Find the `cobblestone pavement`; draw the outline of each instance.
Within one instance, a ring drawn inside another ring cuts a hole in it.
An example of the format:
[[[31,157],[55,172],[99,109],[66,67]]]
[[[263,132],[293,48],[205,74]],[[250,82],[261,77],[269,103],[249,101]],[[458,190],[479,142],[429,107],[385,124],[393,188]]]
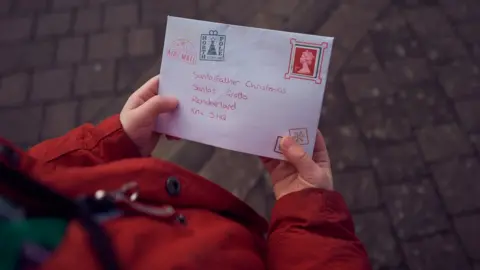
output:
[[[366,245],[375,269],[455,269],[480,270],[480,68],[480,1],[474,0],[180,0],[0,0],[0,134],[26,147],[44,139],[57,136],[84,122],[96,122],[108,115],[119,111],[129,93],[150,74],[157,73],[167,14],[229,23],[332,36],[336,37],[334,53],[320,126],[326,138],[332,161],[336,187],[344,196],[354,216],[357,233]],[[243,155],[192,144],[189,149],[195,149],[186,158],[171,152],[162,154],[228,187],[266,216],[272,204],[272,194],[258,163]],[[253,173],[260,181],[248,181],[246,191],[244,177]],[[203,152],[210,159],[197,163]]]

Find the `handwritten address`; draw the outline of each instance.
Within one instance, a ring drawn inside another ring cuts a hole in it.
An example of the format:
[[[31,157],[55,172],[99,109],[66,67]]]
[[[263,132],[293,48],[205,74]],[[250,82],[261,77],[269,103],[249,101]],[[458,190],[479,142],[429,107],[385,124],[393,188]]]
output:
[[[241,102],[249,100],[248,91],[261,91],[274,94],[286,94],[287,90],[283,87],[278,87],[268,84],[263,84],[250,81],[243,82],[226,76],[212,75],[208,73],[202,74],[195,72],[193,72],[194,79],[198,81],[192,85],[192,89],[194,92],[191,97],[192,106],[190,109],[190,113],[196,116],[208,118],[221,121],[227,121],[228,117],[227,112],[237,110],[237,106],[241,106]],[[219,87],[209,86],[213,84]]]

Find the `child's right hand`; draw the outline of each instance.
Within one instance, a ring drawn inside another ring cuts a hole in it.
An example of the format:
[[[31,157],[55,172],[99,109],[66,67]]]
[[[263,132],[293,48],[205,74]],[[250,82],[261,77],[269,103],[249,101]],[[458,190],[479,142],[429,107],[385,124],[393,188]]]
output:
[[[301,146],[296,143],[292,137],[284,137],[280,145],[283,153],[288,162],[276,160],[264,160],[265,167],[270,173],[276,198],[278,199],[290,193],[299,191],[310,188],[319,188],[329,190],[333,190],[333,181],[329,158],[324,139],[320,132],[321,131],[317,131],[316,141],[314,149],[313,157],[310,157]]]

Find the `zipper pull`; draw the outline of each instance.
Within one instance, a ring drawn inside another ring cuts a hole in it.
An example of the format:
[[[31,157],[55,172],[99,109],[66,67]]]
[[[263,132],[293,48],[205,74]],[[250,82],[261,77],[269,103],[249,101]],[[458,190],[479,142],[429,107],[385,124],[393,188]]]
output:
[[[160,207],[156,207],[150,206],[137,202],[140,195],[139,187],[137,182],[129,182],[121,187],[120,189],[109,192],[107,192],[104,190],[100,190],[96,191],[94,197],[98,200],[102,200],[107,198],[111,200],[116,203],[120,203],[124,204],[128,206],[132,209],[141,213],[152,216],[165,218],[175,216],[175,210],[172,206],[168,205]]]

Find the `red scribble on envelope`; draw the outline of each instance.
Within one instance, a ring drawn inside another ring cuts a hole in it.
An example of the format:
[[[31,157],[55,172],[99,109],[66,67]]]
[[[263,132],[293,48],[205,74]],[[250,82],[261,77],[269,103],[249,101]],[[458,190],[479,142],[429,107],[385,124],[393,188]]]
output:
[[[167,50],[167,56],[174,59],[179,60],[186,63],[194,65],[197,62],[195,50],[193,43],[186,39],[177,39],[171,43]]]

